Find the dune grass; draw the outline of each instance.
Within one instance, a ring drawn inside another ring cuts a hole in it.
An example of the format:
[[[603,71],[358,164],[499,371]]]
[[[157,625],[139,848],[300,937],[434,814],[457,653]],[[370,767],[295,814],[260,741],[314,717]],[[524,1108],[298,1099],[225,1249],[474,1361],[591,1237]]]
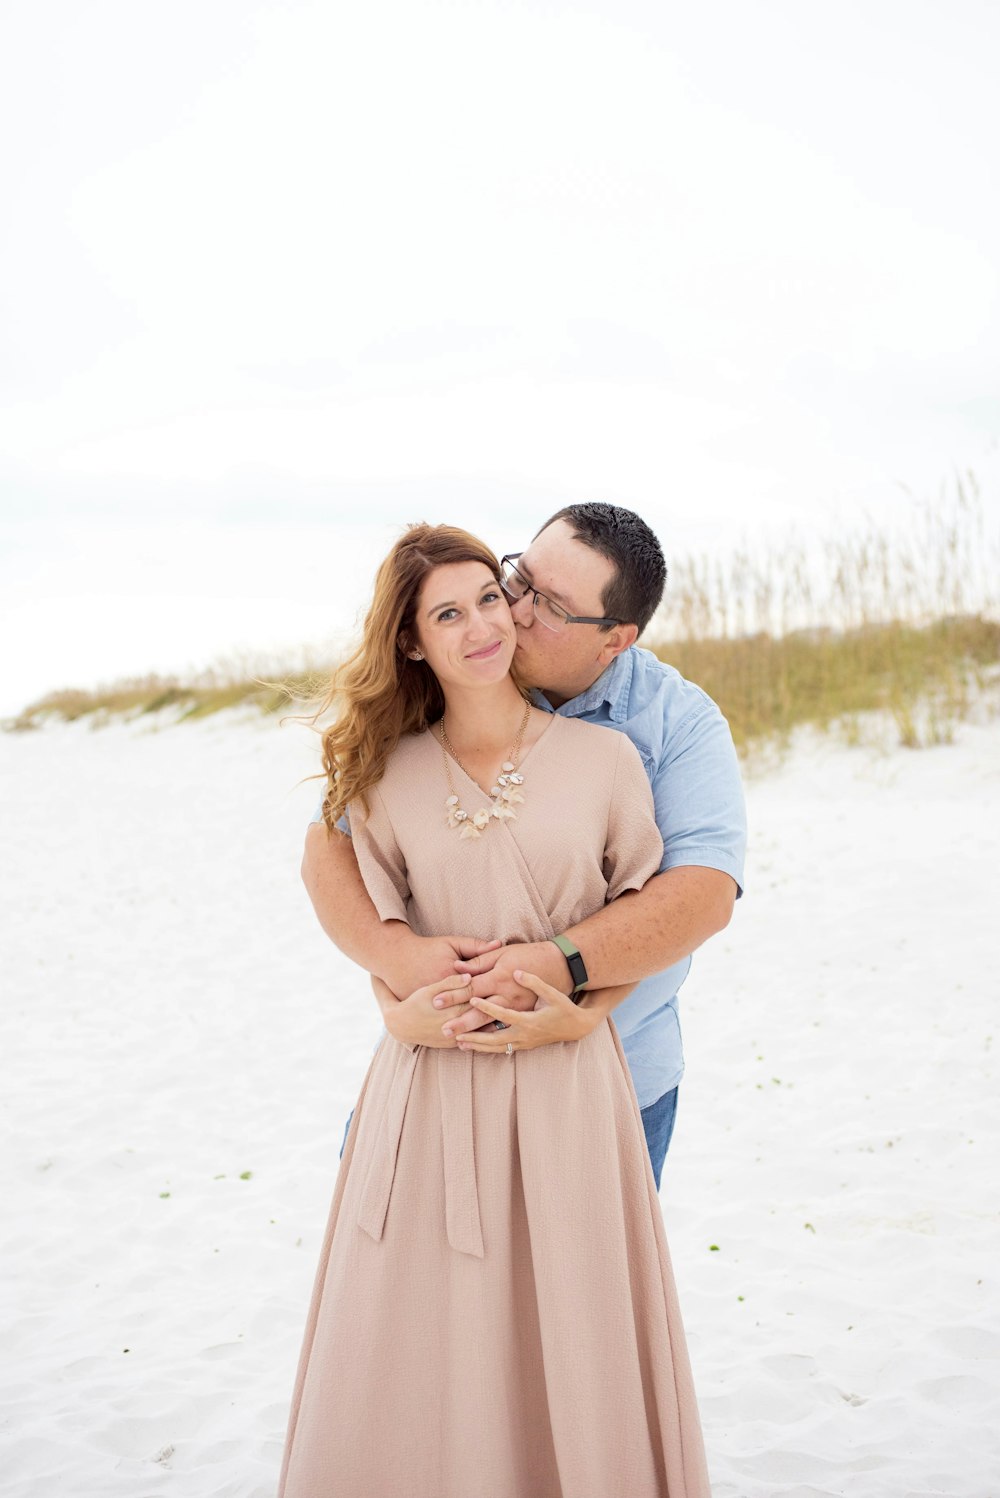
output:
[[[53,719],[70,723],[86,717],[95,728],[122,716],[131,718],[169,712],[173,721],[179,722],[206,717],[230,708],[243,706],[271,714],[287,709],[291,701],[307,701],[315,694],[329,669],[275,669],[273,663],[244,663],[242,668],[223,662],[187,677],[153,674],[128,678],[92,689],[67,689],[49,693],[27,705],[17,717],[2,725],[9,731],[27,731]]]
[[[913,747],[950,741],[956,723],[994,700],[1000,669],[1000,537],[989,533],[973,476],[958,477],[933,503],[912,504],[898,529],[870,525],[810,542],[788,535],[780,545],[756,549],[743,542],[724,558],[683,558],[673,567],[664,603],[644,641],[685,676],[699,683],[724,709],[739,748],[784,738],[801,723],[842,730],[850,740],[858,736],[861,714],[889,713],[903,745]]]
[[[989,534],[974,479],[967,474],[946,485],[934,503],[910,504],[905,523],[896,529],[871,525],[808,542],[791,534],[763,548],[741,540],[727,556],[672,558],[666,599],[642,642],[714,697],[726,714],[739,750],[782,743],[801,723],[836,730],[856,742],[866,713],[888,714],[902,744],[913,748],[950,741],[957,722],[1000,702],[1000,536]],[[241,705],[267,713],[307,711],[323,690],[331,668],[303,651],[299,663],[269,659],[224,661],[186,679],[153,675],[123,680],[93,691],[65,690],[37,699],[4,727],[24,731],[50,720],[89,719],[95,727],[117,717],[170,713],[172,722],[196,719]]]
[[[913,748],[952,741],[955,725],[988,700],[1000,661],[1000,623],[977,615],[942,619],[921,627],[895,620],[841,632],[830,630],[798,631],[779,637],[762,634],[735,639],[690,639],[655,645],[656,653],[698,684],[724,708],[738,749],[749,749],[760,741],[785,741],[795,727],[806,722],[822,729],[835,728],[851,742],[860,740],[862,715],[879,711],[890,714],[902,745]]]

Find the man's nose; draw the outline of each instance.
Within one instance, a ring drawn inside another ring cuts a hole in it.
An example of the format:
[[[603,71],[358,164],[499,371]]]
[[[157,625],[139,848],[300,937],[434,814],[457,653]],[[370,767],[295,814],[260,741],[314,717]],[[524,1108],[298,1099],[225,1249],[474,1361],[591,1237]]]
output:
[[[529,627],[533,624],[534,614],[533,595],[530,591],[526,591],[516,600],[510,602],[511,615],[520,627]]]

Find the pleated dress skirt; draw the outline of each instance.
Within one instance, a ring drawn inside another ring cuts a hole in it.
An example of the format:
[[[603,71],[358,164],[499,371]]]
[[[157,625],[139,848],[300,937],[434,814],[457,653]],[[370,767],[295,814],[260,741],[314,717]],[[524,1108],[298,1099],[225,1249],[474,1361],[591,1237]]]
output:
[[[709,1491],[699,1418],[663,1224],[634,1089],[614,1023],[606,1019],[587,1039],[505,1055],[405,1046],[386,1036],[372,1059],[349,1129],[321,1254],[295,1383],[281,1478],[280,1498],[705,1498]]]

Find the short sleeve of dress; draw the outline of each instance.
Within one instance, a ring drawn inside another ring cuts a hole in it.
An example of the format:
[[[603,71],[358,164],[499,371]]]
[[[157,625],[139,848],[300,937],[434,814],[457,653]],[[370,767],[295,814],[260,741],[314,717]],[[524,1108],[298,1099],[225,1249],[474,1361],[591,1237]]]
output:
[[[663,853],[663,843],[655,818],[653,796],[639,753],[625,733],[617,732],[618,752],[610,802],[604,861],[604,876],[608,882],[607,901],[612,900],[626,890],[641,888],[659,869]]]
[[[380,919],[408,921],[407,905],[410,894],[405,861],[378,786],[369,790],[369,809],[367,815],[360,804],[352,803],[350,810],[351,835],[361,875]]]

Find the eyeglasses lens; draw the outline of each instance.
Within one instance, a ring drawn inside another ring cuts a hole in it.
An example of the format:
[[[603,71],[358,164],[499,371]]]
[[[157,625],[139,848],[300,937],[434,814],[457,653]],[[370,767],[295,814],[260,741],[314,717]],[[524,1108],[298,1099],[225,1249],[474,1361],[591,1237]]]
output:
[[[548,628],[557,632],[563,630],[566,620],[566,614],[543,594],[536,594],[534,602],[534,609],[536,617]]]
[[[533,609],[538,620],[550,630],[559,631],[565,627],[567,616],[562,609],[543,594],[534,591],[528,581],[511,562],[505,560],[501,567],[501,585],[509,598],[515,602],[524,597],[526,593],[533,593]]]
[[[510,598],[516,600],[521,598],[528,589],[528,583],[509,562],[503,562],[501,569],[501,585]]]

